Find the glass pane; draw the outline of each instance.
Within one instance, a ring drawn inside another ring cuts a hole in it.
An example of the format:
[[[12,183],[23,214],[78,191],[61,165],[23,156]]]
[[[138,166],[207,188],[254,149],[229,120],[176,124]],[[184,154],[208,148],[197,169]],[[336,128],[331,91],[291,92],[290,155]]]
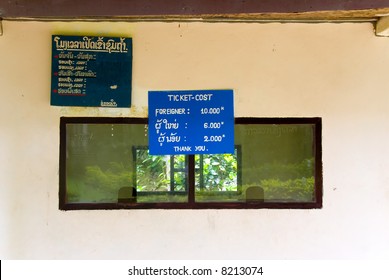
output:
[[[136,186],[138,194],[138,202],[187,202],[188,198],[186,191],[186,172],[177,172],[173,164],[177,161],[175,156],[165,155],[167,156],[157,156],[149,155],[149,150],[145,147],[139,147],[135,149],[136,157],[135,161],[136,167]],[[185,157],[183,163],[185,167]]]
[[[206,201],[221,201],[236,200],[239,198],[238,183],[238,148],[235,149],[235,154],[225,154],[203,155],[196,155],[195,158],[195,197],[197,202]]]
[[[166,191],[170,190],[170,156],[155,156],[149,155],[149,152],[147,148],[146,149],[140,148],[142,149],[136,149],[136,187],[138,192],[149,192]]]
[[[236,141],[242,145],[242,199],[250,201],[261,200],[261,194],[266,202],[314,202],[315,180],[314,178],[315,172],[314,168],[315,164],[314,125],[310,124],[295,124],[267,125],[238,125],[235,127],[236,131]]]
[[[233,155],[213,155],[201,157],[196,155],[196,202],[202,202],[208,201],[223,202],[311,202],[315,202],[315,166],[314,125],[310,124],[235,124],[235,145],[241,149]]]
[[[186,158],[188,158],[184,155],[174,155],[174,167],[176,170],[185,171],[186,171]]]
[[[67,203],[106,203],[129,202],[158,202],[187,201],[187,195],[172,195],[168,192],[170,188],[170,174],[168,169],[170,165],[170,157],[150,157],[147,150],[138,150],[134,147],[147,147],[148,143],[147,126],[143,124],[67,124],[66,139],[66,197]],[[146,189],[159,195],[152,196],[141,192]],[[135,162],[142,162],[140,166],[136,166]]]

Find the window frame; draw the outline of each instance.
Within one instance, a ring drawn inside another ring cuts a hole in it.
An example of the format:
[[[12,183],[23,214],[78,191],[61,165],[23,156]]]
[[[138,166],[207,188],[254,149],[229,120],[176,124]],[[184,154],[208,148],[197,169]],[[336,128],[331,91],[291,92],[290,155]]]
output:
[[[322,119],[318,117],[299,117],[277,118],[239,117],[235,118],[235,124],[243,125],[248,124],[312,124],[314,128],[314,147],[315,169],[314,173],[315,183],[315,201],[311,202],[272,202],[268,201],[248,202],[195,202],[195,155],[188,155],[188,172],[187,176],[188,192],[188,202],[171,202],[139,203],[135,202],[97,203],[68,203],[66,199],[66,159],[67,145],[66,128],[67,124],[139,124],[148,125],[148,118],[101,117],[60,117],[60,124],[59,168],[59,210],[75,210],[130,209],[318,209],[322,208],[323,187],[322,170]],[[245,162],[241,162],[241,165]]]
[[[170,184],[171,190],[165,191],[141,191],[137,192],[138,196],[140,194],[154,194],[163,193],[182,194],[187,194],[189,189],[188,182],[186,182],[184,191],[180,191],[174,190],[176,186],[174,180],[171,180]],[[134,146],[132,147],[133,155],[133,160],[135,167],[134,165],[135,170],[133,178],[133,186],[137,186],[137,178],[138,174],[136,170],[137,168],[137,158],[136,151],[141,150],[148,150],[148,146],[141,145],[143,146]],[[186,154],[185,158],[185,168],[181,170],[176,170],[174,167],[174,157],[177,155],[168,155],[170,158],[170,178],[174,177],[174,172],[186,172],[187,170],[187,165],[188,159]]]

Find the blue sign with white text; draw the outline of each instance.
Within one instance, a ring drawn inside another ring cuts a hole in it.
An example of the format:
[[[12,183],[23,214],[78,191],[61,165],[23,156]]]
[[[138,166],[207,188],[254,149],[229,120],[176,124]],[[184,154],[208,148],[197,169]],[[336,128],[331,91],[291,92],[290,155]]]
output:
[[[127,108],[131,106],[132,62],[132,39],[120,37],[101,37],[52,35],[52,73],[51,96],[51,105],[60,106],[79,106],[102,107],[122,107]]]
[[[234,127],[233,90],[192,90],[190,91],[149,91],[148,99],[149,111],[149,153],[153,155],[196,154],[234,154]]]

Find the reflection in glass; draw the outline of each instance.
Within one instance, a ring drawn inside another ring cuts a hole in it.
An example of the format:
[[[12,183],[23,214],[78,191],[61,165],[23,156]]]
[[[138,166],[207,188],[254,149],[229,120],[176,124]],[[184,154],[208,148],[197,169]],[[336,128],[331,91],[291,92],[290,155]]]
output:
[[[238,172],[238,148],[235,148],[235,154],[223,154],[201,155],[195,155],[195,197],[197,202],[206,201],[216,201],[220,200],[225,201],[235,197],[238,193],[238,176],[240,175]]]
[[[150,156],[147,149],[137,149],[133,147],[147,147],[148,141],[147,130],[144,124],[67,124],[66,144],[66,197],[67,203],[106,203],[129,202],[178,202],[187,201],[187,195],[167,192],[171,190],[170,183],[171,179],[169,171],[171,158],[167,156]],[[175,174],[176,190],[186,190],[186,172],[181,172],[179,176]]]
[[[144,147],[134,147],[135,163],[136,168],[135,181],[134,186],[135,184],[138,194],[138,202],[187,202],[187,171],[186,167],[187,161],[186,156],[182,155],[164,155],[158,156],[150,155],[147,145]]]
[[[67,123],[66,128],[66,153],[61,153],[66,160],[66,203],[149,203],[188,202],[189,189],[194,188],[194,202],[234,202],[245,203],[268,202],[315,202],[315,156],[316,152],[315,141],[315,124],[235,124],[235,154],[194,155],[194,170],[188,170],[189,155],[168,155],[154,156],[149,154],[148,143],[147,124],[109,124],[103,123],[97,124]],[[194,173],[194,183],[188,180],[190,172]]]
[[[249,186],[257,186],[263,189],[264,197],[264,201],[281,202],[310,202],[314,201],[315,182],[314,157],[315,153],[314,136],[314,126],[311,124],[283,124],[279,125],[240,125],[236,127],[236,141],[242,144],[242,160],[245,164],[242,170],[242,188],[243,194]]]
[[[196,160],[196,202],[202,202],[208,201],[225,202],[313,202],[315,198],[315,166],[314,156],[315,152],[314,139],[314,126],[310,124],[235,124],[235,145],[241,148],[235,155],[215,155],[202,159],[197,155]],[[203,162],[203,172],[199,171]],[[236,178],[233,184],[231,178]],[[205,187],[201,186],[205,180]]]

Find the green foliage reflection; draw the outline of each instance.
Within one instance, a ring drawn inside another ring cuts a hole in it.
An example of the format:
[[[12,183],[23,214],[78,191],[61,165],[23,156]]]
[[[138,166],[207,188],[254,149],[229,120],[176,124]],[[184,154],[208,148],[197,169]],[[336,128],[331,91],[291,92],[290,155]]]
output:
[[[237,177],[238,175],[237,170],[238,166],[236,154],[215,154],[213,155],[199,155],[195,157],[196,177],[196,190],[207,191],[237,191]]]
[[[68,188],[67,197],[69,202],[116,202],[118,197],[117,198],[118,190],[122,187],[132,185],[132,174],[129,167],[120,162],[110,162],[107,169],[103,169],[97,165],[90,165],[85,167],[85,172],[82,177],[77,176],[69,177],[67,181]]]

